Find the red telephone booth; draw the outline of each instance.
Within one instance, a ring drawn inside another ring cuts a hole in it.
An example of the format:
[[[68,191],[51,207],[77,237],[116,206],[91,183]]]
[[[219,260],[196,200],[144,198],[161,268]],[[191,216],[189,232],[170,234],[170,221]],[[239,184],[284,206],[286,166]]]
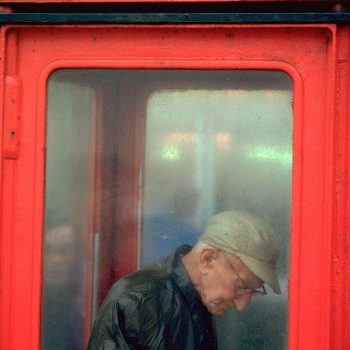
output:
[[[232,209],[248,210],[263,217],[274,226],[278,234],[281,255],[278,268],[282,287],[282,296],[268,295],[265,300],[253,302],[246,312],[215,319],[220,348],[295,350],[326,349],[344,350],[350,348],[349,327],[349,182],[350,38],[348,0],[342,6],[330,1],[299,2],[295,1],[161,1],[151,2],[80,0],[11,0],[0,7],[1,43],[1,126],[2,131],[0,265],[0,349],[85,349],[96,312],[112,284],[123,276],[167,255],[179,244],[193,244],[204,228],[208,217],[217,212]]]

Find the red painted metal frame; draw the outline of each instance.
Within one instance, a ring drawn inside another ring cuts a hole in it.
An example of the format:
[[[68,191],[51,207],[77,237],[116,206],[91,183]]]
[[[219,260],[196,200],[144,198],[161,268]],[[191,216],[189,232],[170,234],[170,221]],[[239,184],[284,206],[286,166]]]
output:
[[[260,3],[279,3],[287,2],[299,4],[306,0],[243,0],[190,0],[11,0],[7,1],[5,0],[2,2],[6,2],[7,5],[13,3],[13,4],[20,3],[37,3],[41,4],[54,3],[120,3],[124,2],[131,3],[129,2],[145,3],[149,2],[150,3],[194,3],[198,2],[202,3],[204,2],[211,3],[226,2],[247,3],[251,2]],[[310,2],[315,2],[313,3],[321,2],[325,2],[337,4],[340,2],[337,0],[307,0]]]
[[[350,340],[346,330],[350,327],[349,310],[349,231],[350,223],[348,185],[350,180],[349,129],[350,74],[349,59],[350,34],[347,28],[340,29],[332,25],[269,25],[263,26],[241,25],[188,25],[184,26],[78,26],[2,27],[1,32],[1,78],[9,77],[21,82],[21,117],[15,127],[20,133],[14,154],[4,152],[9,145],[4,134],[3,140],[7,143],[0,146],[4,158],[1,164],[1,223],[0,342],[0,349],[38,349],[40,341],[40,316],[42,228],[45,174],[46,84],[48,76],[57,69],[63,68],[242,69],[282,70],[288,73],[294,81],[294,107],[292,223],[290,273],[289,350],[350,349]],[[8,85],[0,95],[6,105],[0,104],[1,125],[6,133],[9,115]],[[136,247],[135,251],[126,270],[135,265]]]
[[[350,27],[343,27],[338,29],[336,48],[336,57],[337,63],[335,69],[335,74],[337,91],[335,109],[335,129],[336,139],[334,144],[336,156],[334,166],[335,172],[333,180],[336,194],[333,233],[332,238],[334,242],[333,246],[332,275],[333,277],[331,286],[332,290],[331,341],[330,349],[350,349],[350,343],[350,277],[350,186],[350,101]]]

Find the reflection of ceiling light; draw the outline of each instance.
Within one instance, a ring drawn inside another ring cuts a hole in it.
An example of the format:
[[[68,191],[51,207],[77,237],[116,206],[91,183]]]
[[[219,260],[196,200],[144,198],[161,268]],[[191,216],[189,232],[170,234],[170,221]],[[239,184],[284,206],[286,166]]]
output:
[[[280,150],[276,148],[270,147],[258,147],[251,149],[249,153],[248,152],[248,157],[252,159],[271,161],[276,161],[286,166],[291,166],[292,162],[292,153],[289,151]]]
[[[180,157],[180,152],[178,148],[173,146],[165,146],[161,151],[160,153],[162,158],[165,160],[171,161],[178,160]]]
[[[266,90],[263,92],[263,96],[267,98],[267,99],[271,99],[275,101],[277,101],[282,98],[285,97],[289,98],[290,99],[289,95],[289,91],[277,90]]]
[[[197,138],[197,136],[195,133],[189,132],[179,132],[177,133],[173,133],[169,135],[166,139],[166,143],[175,144],[177,145],[182,144],[188,144],[196,142]]]
[[[231,139],[231,135],[229,133],[225,132],[220,132],[215,135],[215,143],[218,149],[222,150],[226,150],[229,148]]]
[[[230,97],[241,100],[250,96],[248,95],[252,93],[251,92],[247,90],[240,90],[236,89],[238,90],[230,90],[226,91],[226,94]]]

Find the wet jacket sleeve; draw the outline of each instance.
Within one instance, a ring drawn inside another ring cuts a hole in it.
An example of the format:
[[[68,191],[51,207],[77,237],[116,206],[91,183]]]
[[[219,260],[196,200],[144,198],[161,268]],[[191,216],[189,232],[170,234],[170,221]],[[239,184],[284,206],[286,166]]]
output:
[[[118,300],[111,300],[104,304],[99,313],[93,331],[88,348],[89,350],[136,349],[156,349],[163,350],[172,348],[183,349],[188,349],[189,341],[187,334],[191,334],[191,326],[187,318],[181,317],[181,302],[175,298],[169,297],[169,293],[151,290],[147,292],[134,291],[123,297],[118,297]]]
[[[119,349],[123,350],[132,349],[127,343],[123,333],[123,326],[124,322],[122,313],[119,311],[119,307],[117,302],[112,300],[104,304],[99,312],[93,328],[88,347],[88,350],[114,350]]]

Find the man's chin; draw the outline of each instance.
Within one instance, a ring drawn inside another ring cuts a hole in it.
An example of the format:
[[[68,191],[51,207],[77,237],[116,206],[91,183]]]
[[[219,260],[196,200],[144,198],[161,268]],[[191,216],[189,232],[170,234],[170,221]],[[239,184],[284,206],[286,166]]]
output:
[[[227,312],[231,310],[232,309],[226,308],[209,307],[207,307],[208,310],[212,315],[217,316],[222,316],[227,313]]]

